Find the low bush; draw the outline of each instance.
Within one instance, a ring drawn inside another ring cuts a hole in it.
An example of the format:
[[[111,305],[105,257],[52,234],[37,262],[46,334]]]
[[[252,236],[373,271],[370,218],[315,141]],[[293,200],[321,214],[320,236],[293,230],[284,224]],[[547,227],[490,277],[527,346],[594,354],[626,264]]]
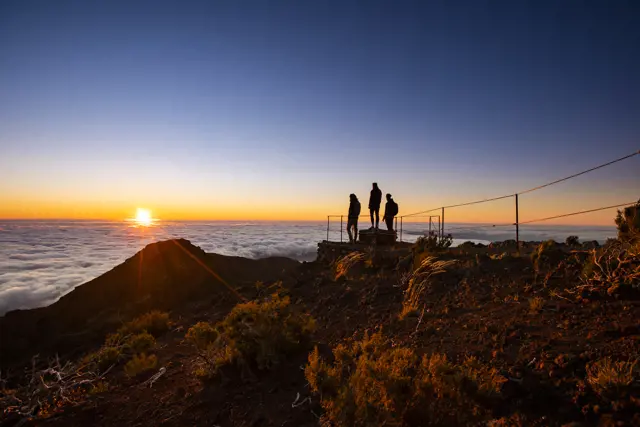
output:
[[[562,258],[562,252],[554,240],[548,240],[539,244],[537,248],[531,253],[531,257],[535,270],[538,271],[551,266]]]
[[[132,336],[127,339],[126,345],[127,349],[134,353],[143,353],[155,346],[156,341],[154,337],[150,334],[146,332],[143,332]]]
[[[427,235],[419,237],[416,241],[412,248],[414,255],[417,255],[422,253],[437,252],[450,248],[453,242],[453,238],[451,234],[444,235],[440,239],[436,232],[430,231]]]
[[[615,220],[618,232],[618,238],[622,240],[637,240],[640,236],[640,200],[634,205],[626,207],[622,210],[618,210]]]
[[[199,322],[191,327],[186,334],[185,338],[195,346],[197,350],[202,351],[206,350],[209,346],[215,342],[219,336],[218,331],[209,322]]]
[[[567,246],[574,247],[580,246],[579,237],[577,236],[575,236],[571,235],[573,236],[568,236],[565,241],[565,243]]]
[[[583,289],[592,292],[611,295],[627,292],[640,292],[640,242],[616,241],[600,248],[591,250],[582,270]]]
[[[276,365],[289,354],[300,349],[306,345],[306,339],[315,329],[315,322],[310,316],[299,313],[292,308],[289,297],[283,297],[275,293],[266,301],[260,303],[254,301],[236,305],[226,318],[214,327],[204,322],[198,323],[187,332],[186,338],[195,345],[201,357],[205,362],[212,376],[221,365],[234,364],[243,369],[251,369],[267,370]]]
[[[143,353],[141,354],[134,355],[132,359],[128,362],[126,364],[124,368],[125,374],[130,377],[134,377],[141,374],[151,370],[155,369],[157,365],[157,358],[154,354],[148,355]]]
[[[169,327],[169,313],[163,312],[157,310],[153,310],[136,318],[133,320],[125,324],[118,330],[118,334],[124,337],[128,335],[141,333],[146,331],[147,332],[155,337],[157,337],[168,331]]]
[[[90,365],[95,367],[101,372],[106,370],[110,367],[118,362],[123,356],[121,347],[111,346],[104,346],[95,352],[85,356],[84,360],[84,365]]]
[[[337,346],[333,351],[334,360],[331,364],[321,358],[317,348],[309,355],[305,375],[313,391],[319,394],[324,412],[322,425],[348,426],[399,425],[410,426],[441,425],[475,423],[490,419],[490,412],[485,406],[493,399],[499,398],[504,378],[494,369],[486,366],[471,357],[461,364],[451,363],[444,355],[436,354],[419,357],[412,349],[393,345],[380,332],[370,336],[366,334],[363,340]]]

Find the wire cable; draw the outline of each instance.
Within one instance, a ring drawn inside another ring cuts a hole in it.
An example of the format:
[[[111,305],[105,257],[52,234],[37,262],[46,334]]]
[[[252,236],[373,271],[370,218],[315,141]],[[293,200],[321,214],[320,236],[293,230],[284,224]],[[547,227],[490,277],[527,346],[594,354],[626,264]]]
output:
[[[550,186],[573,178],[596,170],[616,163],[622,161],[640,154],[640,149],[638,151],[628,155],[620,158],[600,165],[592,168],[558,180],[526,190],[518,193],[520,195],[528,193]]]
[[[516,193],[519,195],[525,194],[550,186],[585,174],[625,160],[640,154],[640,149],[638,151],[614,160],[566,177],[526,190]],[[515,194],[511,194],[493,198],[489,198],[476,201],[457,204],[453,205],[445,206],[443,208],[450,208],[465,206],[482,203],[499,200],[515,196]],[[430,210],[404,215],[401,217],[409,217],[442,209],[442,207],[440,208],[435,208]]]
[[[599,208],[581,211],[565,214],[558,215],[550,217],[538,219],[519,222],[519,225],[527,224],[536,222],[540,222],[560,218],[571,216],[588,213],[609,209],[616,208],[633,205],[638,202],[630,202],[616,205]]]

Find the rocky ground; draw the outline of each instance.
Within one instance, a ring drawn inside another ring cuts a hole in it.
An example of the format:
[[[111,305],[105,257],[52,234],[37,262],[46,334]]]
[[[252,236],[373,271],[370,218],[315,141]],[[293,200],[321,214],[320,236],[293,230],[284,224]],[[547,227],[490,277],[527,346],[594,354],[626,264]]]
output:
[[[593,276],[589,248],[553,246],[537,252],[537,245],[519,256],[511,247],[476,248],[471,247],[412,254],[409,265],[399,253],[390,258],[370,249],[338,279],[334,262],[299,263],[284,259],[254,261],[206,254],[185,240],[153,244],[121,266],[79,288],[49,308],[8,314],[0,322],[5,411],[1,425],[100,426],[214,425],[223,426],[311,426],[339,424],[324,417],[327,397],[312,392],[304,370],[309,353],[314,347],[330,361],[332,348],[380,330],[394,348],[406,348],[418,355],[444,354],[455,364],[473,356],[499,377],[500,392],[482,405],[488,414],[477,423],[497,425],[640,425],[640,367],[636,362],[640,353],[640,296],[637,276],[615,288],[584,279]],[[268,370],[225,368],[222,374],[206,381],[194,374],[201,365],[199,353],[185,338],[186,331],[199,321],[220,322],[238,302],[266,299],[274,290],[289,297],[292,307],[315,318],[316,328],[306,343]],[[57,352],[64,359],[75,360],[100,346],[106,333],[115,331],[120,324],[153,308],[168,311],[171,321],[169,331],[158,336],[153,350],[158,365],[144,375],[126,376],[123,364],[117,364],[100,380],[106,386],[58,403],[26,419],[15,400],[34,376],[17,368],[39,353],[38,370]],[[414,310],[402,310],[410,274],[428,254],[452,263],[445,271],[430,278]],[[426,419],[418,422],[399,416],[396,425],[448,425],[452,424]],[[608,369],[595,384],[588,370],[598,363]],[[159,371],[163,373],[151,385],[148,380]],[[637,255],[630,271],[637,271]],[[342,425],[366,425],[357,421]]]

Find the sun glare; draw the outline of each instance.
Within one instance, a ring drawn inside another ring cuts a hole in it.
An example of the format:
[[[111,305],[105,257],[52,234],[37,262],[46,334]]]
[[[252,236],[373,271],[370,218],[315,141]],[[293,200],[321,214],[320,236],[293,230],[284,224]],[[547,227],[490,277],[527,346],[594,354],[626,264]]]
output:
[[[151,225],[153,219],[152,218],[150,210],[141,208],[137,208],[136,215],[134,219],[135,222],[139,225],[143,226],[147,226]]]

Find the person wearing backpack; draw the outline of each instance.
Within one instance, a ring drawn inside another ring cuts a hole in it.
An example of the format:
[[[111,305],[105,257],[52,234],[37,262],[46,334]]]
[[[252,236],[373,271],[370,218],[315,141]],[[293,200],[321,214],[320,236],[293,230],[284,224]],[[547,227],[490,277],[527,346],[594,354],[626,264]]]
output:
[[[387,226],[388,230],[393,231],[393,223],[394,217],[398,214],[399,210],[398,204],[393,200],[391,194],[386,194],[387,201],[385,207],[385,211],[383,219]]]

